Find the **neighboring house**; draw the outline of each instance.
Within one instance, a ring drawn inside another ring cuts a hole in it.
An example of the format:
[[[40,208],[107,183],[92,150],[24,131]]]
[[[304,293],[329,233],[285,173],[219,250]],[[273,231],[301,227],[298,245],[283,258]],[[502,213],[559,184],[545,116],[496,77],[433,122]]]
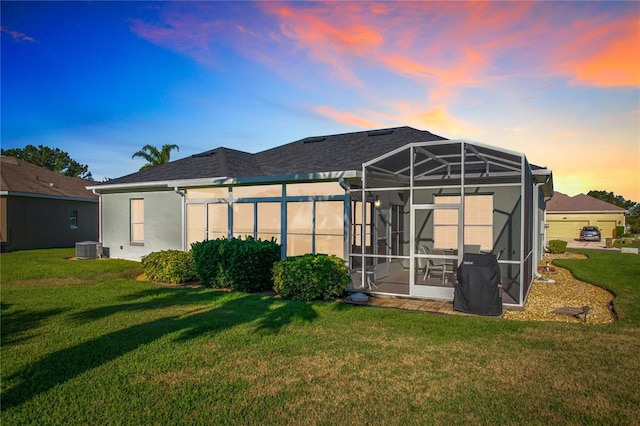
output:
[[[97,241],[98,231],[99,197],[85,188],[92,182],[83,179],[65,176],[59,173],[37,166],[14,157],[0,156],[0,239],[2,252],[27,249],[63,247],[72,247],[77,242],[90,240]]]
[[[585,226],[596,226],[600,228],[602,238],[615,238],[616,226],[625,226],[625,209],[587,195],[581,194],[571,197],[555,191],[553,198],[547,202],[547,213],[546,222],[548,226],[547,235],[548,239],[555,239],[570,240],[579,239],[581,229]]]
[[[208,151],[90,187],[101,195],[101,241],[112,257],[138,259],[151,252],[166,249],[189,250],[191,242],[245,235],[265,239],[276,238],[282,246],[282,257],[310,253],[330,253],[345,259],[352,271],[353,287],[376,293],[429,298],[452,299],[455,268],[462,260],[463,252],[499,252],[505,303],[517,306],[523,305],[544,246],[544,202],[554,194],[550,170],[530,165],[524,155],[473,142],[446,139],[428,132],[405,127],[342,134],[311,137],[254,154],[223,148]],[[446,262],[450,269],[433,267]]]

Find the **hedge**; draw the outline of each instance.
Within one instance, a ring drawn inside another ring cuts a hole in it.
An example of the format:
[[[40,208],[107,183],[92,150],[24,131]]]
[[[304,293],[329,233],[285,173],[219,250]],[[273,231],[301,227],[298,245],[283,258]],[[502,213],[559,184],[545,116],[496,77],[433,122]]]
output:
[[[347,291],[350,278],[344,260],[334,255],[318,254],[308,254],[300,256],[289,257],[275,264],[273,270],[274,291],[283,298],[299,300],[332,300],[343,295]]]
[[[249,292],[255,292],[273,289],[272,270],[274,263],[280,260],[280,245],[274,240],[264,240],[247,237],[246,239],[238,238],[212,240],[193,243],[191,249],[197,275],[202,285],[209,287],[228,288],[236,291]]]
[[[567,243],[566,241],[560,240],[552,240],[550,241],[549,242],[549,250],[554,254],[563,253],[566,251]]]
[[[149,280],[153,281],[171,283],[181,283],[195,281],[196,279],[194,264],[191,253],[177,250],[165,250],[151,253],[142,259],[142,265],[145,277]]]

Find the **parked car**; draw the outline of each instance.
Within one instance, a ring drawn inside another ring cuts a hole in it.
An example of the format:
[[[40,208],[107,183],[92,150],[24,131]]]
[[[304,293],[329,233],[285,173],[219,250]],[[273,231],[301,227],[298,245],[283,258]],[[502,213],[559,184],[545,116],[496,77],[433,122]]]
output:
[[[601,233],[598,227],[592,226],[585,226],[587,227],[583,227],[580,233],[580,240],[583,241],[601,241]]]

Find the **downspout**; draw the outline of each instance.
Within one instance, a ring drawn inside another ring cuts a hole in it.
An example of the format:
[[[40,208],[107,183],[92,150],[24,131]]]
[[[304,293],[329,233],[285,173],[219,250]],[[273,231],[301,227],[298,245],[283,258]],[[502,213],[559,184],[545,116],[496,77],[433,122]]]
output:
[[[538,183],[534,184],[535,190],[534,206],[534,210],[536,213],[536,219],[534,231],[535,231],[534,246],[535,261],[533,270],[535,278],[541,278],[541,274],[539,274],[537,270],[537,266],[541,260],[540,256],[541,256],[540,252],[539,241],[540,230],[539,229],[540,223],[538,215],[539,203],[539,188],[549,182],[550,176],[551,175],[547,175],[545,181]],[[546,222],[546,208],[545,210],[545,224]],[[546,230],[544,236],[545,236],[544,240],[546,241]]]
[[[98,219],[99,221],[99,232],[98,241],[100,242],[101,246],[103,245],[102,236],[103,225],[102,224],[102,198],[100,193],[96,192],[95,188],[94,190],[93,188],[92,192],[94,195],[98,195],[99,197],[99,201],[98,199],[99,205]]]
[[[350,260],[351,226],[351,208],[350,187],[341,176],[338,180],[339,185],[344,189],[345,193],[343,205],[343,255],[347,262],[348,268],[350,264]]]
[[[181,230],[182,228],[181,237],[181,243],[183,251],[187,251],[186,246],[186,230],[185,223],[186,209],[186,205],[185,198],[186,192],[181,190],[176,186],[174,188],[174,192],[181,196],[182,201],[181,206]]]

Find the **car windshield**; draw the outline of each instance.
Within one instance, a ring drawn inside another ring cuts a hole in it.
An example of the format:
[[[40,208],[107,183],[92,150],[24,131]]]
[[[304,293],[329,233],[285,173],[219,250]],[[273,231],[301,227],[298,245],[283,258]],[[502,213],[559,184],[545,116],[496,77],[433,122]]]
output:
[[[583,231],[598,231],[598,228],[592,227],[587,227],[583,228]]]

